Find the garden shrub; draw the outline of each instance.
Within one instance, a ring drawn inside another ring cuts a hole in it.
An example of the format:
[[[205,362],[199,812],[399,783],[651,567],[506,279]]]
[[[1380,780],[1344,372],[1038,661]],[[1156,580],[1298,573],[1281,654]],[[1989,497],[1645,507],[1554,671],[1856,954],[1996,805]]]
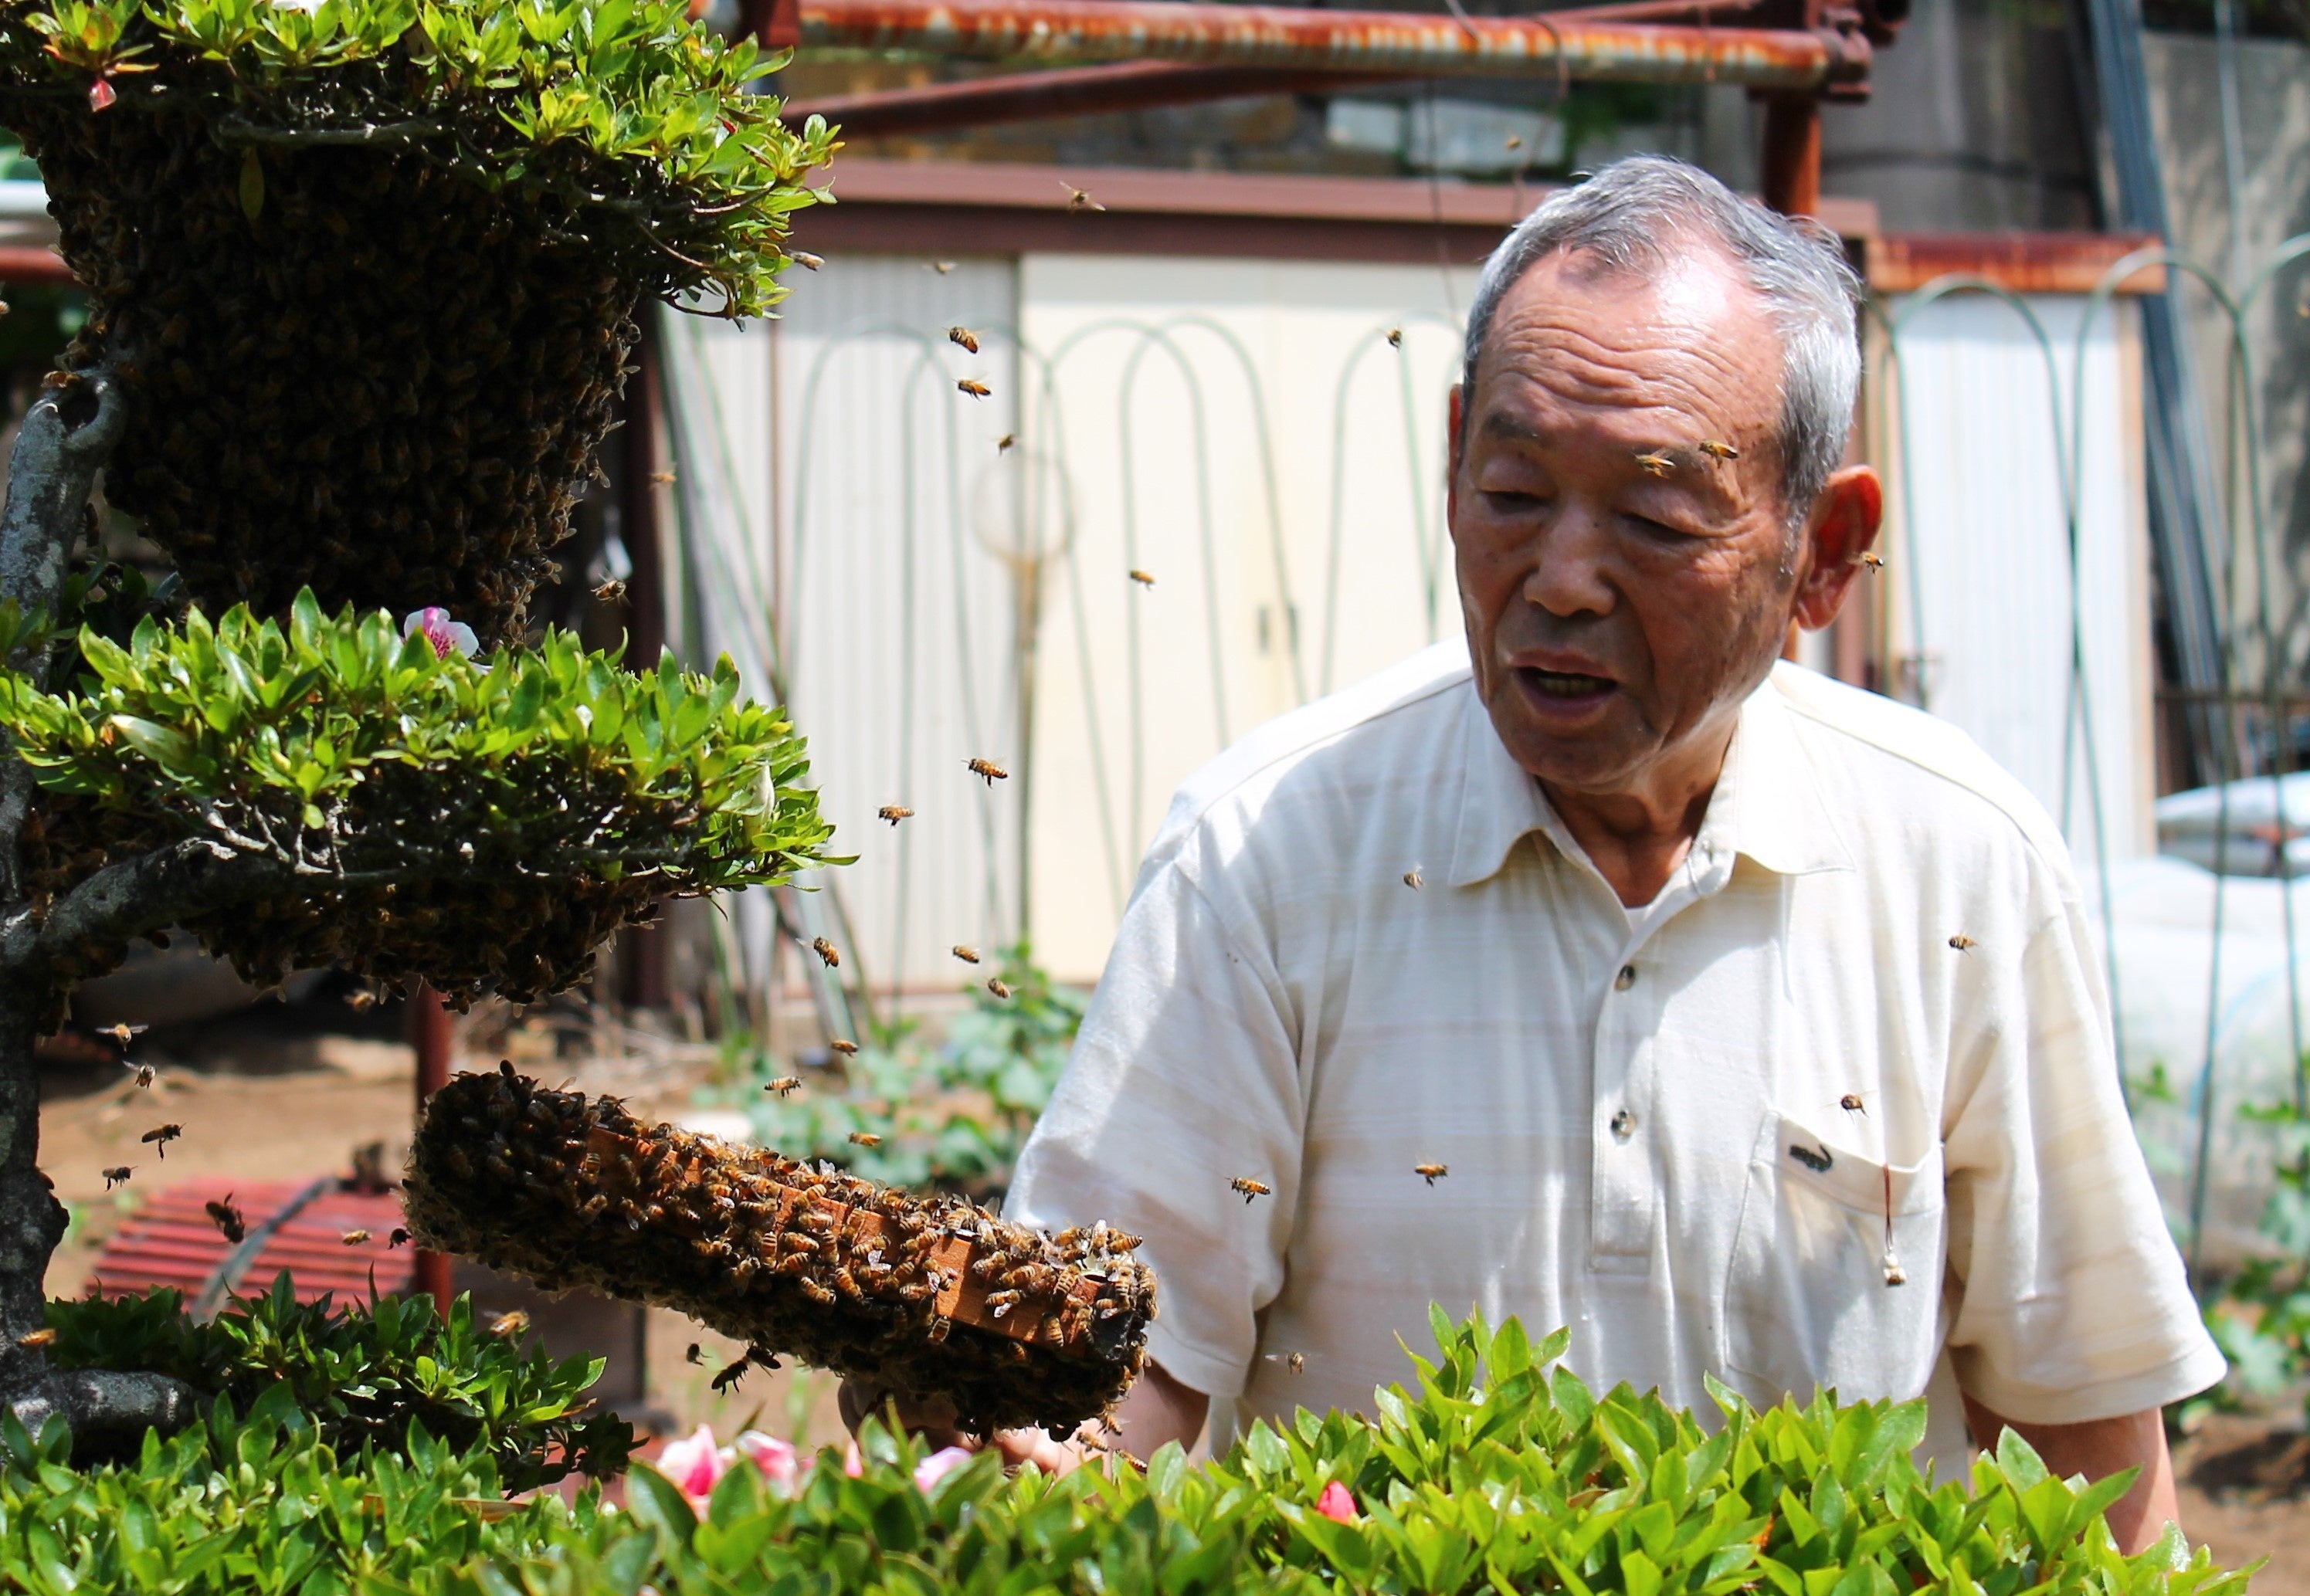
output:
[[[429,1297],[383,1297],[366,1308],[297,1303],[291,1275],[283,1272],[265,1296],[243,1300],[205,1323],[189,1317],[177,1291],[50,1302],[51,1359],[60,1367],[143,1370],[171,1375],[245,1413],[272,1392],[291,1402],[319,1443],[347,1457],[368,1448],[413,1459],[419,1434],[489,1461],[506,1489],[522,1489],[559,1480],[573,1470],[600,1477],[623,1471],[632,1445],[631,1427],[613,1415],[595,1413],[584,1393],[601,1375],[601,1359],[554,1359],[476,1326],[469,1297],[456,1299],[445,1325]]]
[[[710,677],[682,672],[670,658],[638,676],[556,629],[534,646],[471,659],[400,632],[383,612],[325,614],[307,592],[284,626],[237,607],[213,624],[196,610],[175,626],[143,618],[125,647],[83,628],[81,690],[47,693],[22,676],[0,674],[0,722],[44,789],[23,839],[29,884],[42,898],[60,894],[114,860],[199,837],[282,863],[282,891],[182,924],[259,986],[291,969],[330,964],[381,984],[422,976],[460,1004],[486,989],[525,1002],[579,980],[608,932],[646,917],[659,897],[780,881],[823,857],[830,829],[819,817],[803,742],[780,713],[744,699],[726,657]],[[100,973],[120,957],[120,948],[85,949],[81,976]]]

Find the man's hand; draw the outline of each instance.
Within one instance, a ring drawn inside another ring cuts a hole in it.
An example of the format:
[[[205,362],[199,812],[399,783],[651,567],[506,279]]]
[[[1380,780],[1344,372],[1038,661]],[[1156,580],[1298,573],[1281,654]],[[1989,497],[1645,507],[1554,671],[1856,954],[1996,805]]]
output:
[[[1142,1463],[1169,1441],[1189,1447],[1201,1434],[1208,1410],[1209,1397],[1183,1384],[1151,1361],[1107,1425],[1085,1424],[1072,1439],[1057,1443],[1041,1429],[998,1430],[990,1442],[1011,1469],[1031,1462],[1046,1474],[1067,1473],[1099,1453],[1123,1453]],[[934,1447],[959,1446],[976,1452],[984,1443],[959,1428],[951,1405],[942,1399],[925,1402],[907,1401],[846,1379],[838,1395],[844,1425],[855,1435],[869,1416],[894,1413],[899,1428],[918,1436]]]
[[[2157,1542],[2169,1523],[2179,1522],[2178,1493],[2159,1409],[2113,1418],[2076,1424],[2033,1424],[2007,1420],[1967,1395],[1965,1405],[1975,1443],[1993,1453],[2003,1429],[2011,1428],[2035,1449],[2052,1474],[2062,1479],[2079,1473],[2094,1481],[2132,1467],[2141,1471],[2127,1494],[2107,1509],[2106,1517],[2120,1550],[2131,1556]]]

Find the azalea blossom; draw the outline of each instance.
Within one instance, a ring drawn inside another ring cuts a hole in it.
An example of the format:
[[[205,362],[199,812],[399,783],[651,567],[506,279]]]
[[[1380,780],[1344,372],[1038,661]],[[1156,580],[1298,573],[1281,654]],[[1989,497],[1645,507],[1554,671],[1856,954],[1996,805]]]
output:
[[[1342,1482],[1333,1479],[1324,1485],[1316,1503],[1316,1511],[1324,1517],[1344,1523],[1355,1522],[1358,1516],[1354,1496]]]
[[[452,620],[447,610],[436,606],[430,606],[406,615],[403,620],[402,634],[404,638],[421,630],[435,650],[437,657],[446,657],[454,650],[464,657],[472,658],[479,650],[478,638],[471,627]]]
[[[771,1486],[780,1495],[792,1496],[797,1488],[801,1469],[800,1456],[795,1447],[784,1440],[760,1431],[748,1430],[736,1437],[734,1445],[736,1453],[755,1464]]]
[[[717,1448],[710,1426],[701,1423],[690,1436],[669,1442],[661,1451],[655,1467],[696,1506],[702,1506],[710,1497],[716,1483],[734,1461],[731,1449]]]
[[[930,1494],[941,1479],[969,1462],[973,1454],[969,1450],[957,1446],[948,1446],[932,1453],[917,1464],[913,1473],[913,1482],[917,1490],[926,1496]]]

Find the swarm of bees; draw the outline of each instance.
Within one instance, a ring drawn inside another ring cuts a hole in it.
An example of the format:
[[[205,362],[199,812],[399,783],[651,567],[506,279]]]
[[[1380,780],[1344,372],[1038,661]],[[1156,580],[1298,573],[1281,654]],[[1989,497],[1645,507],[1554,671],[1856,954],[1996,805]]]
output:
[[[8,106],[11,126],[40,152],[63,253],[93,300],[86,331],[61,360],[69,370],[95,364],[108,328],[134,325],[140,348],[121,376],[130,400],[127,429],[107,471],[107,495],[169,554],[189,595],[211,615],[245,599],[259,612],[280,612],[308,584],[327,608],[447,606],[490,643],[519,630],[525,607],[591,477],[637,330],[633,308],[667,262],[637,230],[572,228],[566,208],[510,189],[492,195],[416,150],[324,148],[267,159],[262,228],[241,208],[242,153],[213,141],[201,117],[90,117],[77,106],[19,95]]]
[[[673,1307],[747,1345],[751,1363],[785,1356],[916,1397],[946,1396],[970,1429],[1039,1424],[1063,1435],[1110,1410],[1140,1369],[1155,1284],[1132,1255],[1138,1239],[1102,1225],[1045,1235],[1015,1227],[958,1195],[914,1196],[838,1172],[634,1119],[616,1099],[543,1089],[504,1065],[494,1074],[459,1076],[429,1100],[405,1175],[411,1227],[423,1245],[525,1277],[549,1292],[577,1288]]]

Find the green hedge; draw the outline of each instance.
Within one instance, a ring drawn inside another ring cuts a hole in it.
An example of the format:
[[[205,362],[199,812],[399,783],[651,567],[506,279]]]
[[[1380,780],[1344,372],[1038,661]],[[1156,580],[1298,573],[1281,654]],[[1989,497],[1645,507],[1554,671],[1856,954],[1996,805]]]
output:
[[[1906,1596],[1915,1589],[1983,1596],[2237,1596],[2245,1582],[2173,1538],[2140,1557],[2119,1556],[2099,1516],[2123,1481],[2073,1490],[2012,1436],[1966,1481],[1928,1485],[1909,1460],[1924,1426],[1921,1403],[1785,1406],[1760,1415],[1723,1392],[1724,1422],[1712,1431],[1624,1385],[1599,1397],[1559,1366],[1562,1334],[1533,1348],[1519,1328],[1438,1319],[1441,1358],[1418,1362],[1418,1385],[1376,1393],[1377,1419],[1303,1414],[1281,1428],[1256,1427],[1222,1459],[1199,1469],[1168,1447],[1149,1467],[1007,1479],[986,1455],[918,1489],[919,1447],[870,1429],[859,1475],[826,1452],[788,1496],[743,1462],[725,1474],[700,1512],[666,1479],[637,1468],[624,1513],[551,1498],[494,1519],[482,1507],[497,1477],[486,1453],[462,1453],[411,1426],[405,1456],[374,1448],[341,1462],[282,1386],[238,1421],[223,1405],[202,1431],[147,1446],[137,1466],[77,1474],[63,1466],[63,1437],[6,1429],[0,1467],[0,1569],[27,1592],[451,1593],[469,1596],[795,1596],[846,1592],[996,1596],[1264,1592],[1547,1592],[1576,1596]]]

